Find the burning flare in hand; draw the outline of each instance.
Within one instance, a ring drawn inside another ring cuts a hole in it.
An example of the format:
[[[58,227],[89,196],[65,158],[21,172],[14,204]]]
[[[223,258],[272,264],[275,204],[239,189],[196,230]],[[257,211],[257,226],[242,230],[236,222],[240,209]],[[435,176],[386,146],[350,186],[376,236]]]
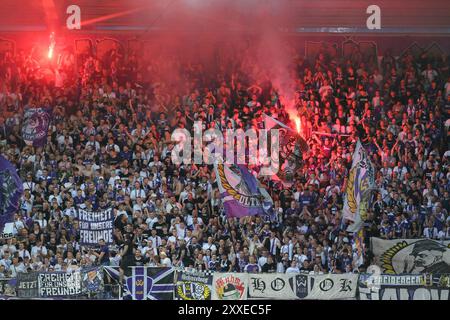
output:
[[[301,121],[299,117],[295,117],[294,122],[295,120],[296,129],[298,134],[302,133],[301,132]]]

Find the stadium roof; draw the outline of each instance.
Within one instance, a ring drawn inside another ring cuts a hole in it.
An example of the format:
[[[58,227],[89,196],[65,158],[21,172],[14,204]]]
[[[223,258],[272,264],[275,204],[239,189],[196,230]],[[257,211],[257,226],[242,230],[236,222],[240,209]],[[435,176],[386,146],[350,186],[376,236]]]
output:
[[[322,31],[354,29],[365,29],[367,16],[366,9],[373,2],[367,1],[343,0],[322,0],[318,1],[300,0],[75,0],[0,0],[0,32],[23,31],[45,31],[63,29],[67,16],[66,10],[69,5],[77,4],[81,9],[82,29],[91,31],[126,32],[149,32],[161,30],[179,30],[196,32],[219,26],[226,31],[253,31],[262,24],[269,23],[280,30],[298,32],[310,30]],[[380,0],[375,3],[382,9],[382,24],[385,30],[393,30],[404,27],[421,32],[449,33],[450,27],[450,0],[412,0],[404,1]]]

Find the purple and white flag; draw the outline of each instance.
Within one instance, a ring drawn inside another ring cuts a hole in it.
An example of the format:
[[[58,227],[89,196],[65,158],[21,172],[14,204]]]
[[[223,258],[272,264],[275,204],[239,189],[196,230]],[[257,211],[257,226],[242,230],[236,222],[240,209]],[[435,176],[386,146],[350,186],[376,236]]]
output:
[[[270,196],[253,175],[248,170],[244,165],[214,164],[216,176],[225,211],[228,217],[240,217],[265,214],[272,208],[273,202]]]
[[[24,119],[22,127],[22,137],[27,145],[31,145],[35,147],[43,147],[47,140],[47,135],[50,122],[51,116],[49,111],[43,108],[30,108],[25,110]]]
[[[173,300],[174,290],[174,268],[137,266],[131,266],[124,271],[123,295],[119,300]],[[104,269],[108,276],[112,278],[116,282],[120,282],[120,276],[119,267],[106,266]]]
[[[370,192],[375,189],[375,173],[374,168],[366,151],[359,140],[358,141],[353,156],[352,166],[349,173],[344,200],[343,215],[344,220],[352,221],[353,223],[348,226],[347,231],[350,232],[358,232],[362,227],[364,221],[367,217],[367,209],[370,205]]]
[[[18,210],[19,204],[19,200],[22,195],[23,191],[23,185],[21,180],[17,173],[16,168],[13,164],[10,163],[7,159],[0,155],[0,234],[3,234],[4,229],[6,224],[14,222],[14,213]]]

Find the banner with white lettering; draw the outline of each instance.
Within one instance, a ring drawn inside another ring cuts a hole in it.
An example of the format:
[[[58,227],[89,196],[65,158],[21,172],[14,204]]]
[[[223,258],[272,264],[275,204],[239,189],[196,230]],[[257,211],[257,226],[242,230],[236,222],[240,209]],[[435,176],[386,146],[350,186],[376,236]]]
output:
[[[213,282],[213,289],[212,300],[247,300],[247,292],[249,275],[246,273],[214,273]]]
[[[175,278],[176,280],[174,290],[174,299],[179,300],[211,300],[212,285],[213,281],[213,276],[211,272],[203,271],[186,271],[177,271]]]
[[[80,230],[80,244],[87,246],[93,246],[98,245],[99,240],[102,239],[108,244],[112,244],[113,242],[112,236],[114,225],[114,215],[111,208],[108,209],[94,212],[89,212],[82,209],[78,209],[78,214]]]
[[[18,273],[17,276],[17,296],[23,298],[31,298],[38,297],[38,273],[34,272],[29,272],[31,273]]]
[[[346,299],[356,299],[356,292],[358,284],[358,274],[333,274],[315,275],[299,274],[289,279],[289,284],[295,295],[299,299],[331,300]]]
[[[274,274],[249,274],[248,289],[248,299],[279,299],[283,300],[296,299],[295,295],[289,284],[289,279],[292,278],[292,275],[286,274],[281,274],[278,273]]]
[[[77,296],[82,294],[82,279],[81,272],[77,271],[78,272],[66,273],[62,272],[40,273],[38,275],[39,296],[43,298],[52,297],[72,297]]]
[[[402,275],[384,275],[360,274],[358,289],[359,293],[359,300],[449,300],[450,282],[450,275],[446,274],[442,274]]]
[[[378,238],[371,238],[371,246],[374,257],[374,263],[382,269],[380,273],[387,274],[419,274],[423,273],[442,274],[450,274],[450,241],[438,241],[427,239],[404,239],[386,240]]]

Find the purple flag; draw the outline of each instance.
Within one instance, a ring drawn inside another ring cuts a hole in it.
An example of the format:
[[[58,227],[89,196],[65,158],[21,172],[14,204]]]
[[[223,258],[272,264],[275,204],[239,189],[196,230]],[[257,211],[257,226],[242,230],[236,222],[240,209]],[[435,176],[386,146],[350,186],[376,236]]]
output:
[[[228,217],[240,217],[266,214],[271,207],[273,203],[271,198],[264,188],[260,185],[256,178],[251,174],[245,166],[241,165],[215,164],[215,171],[220,193],[224,204],[225,211]]]
[[[22,182],[17,173],[15,166],[8,161],[7,159],[0,155],[0,233],[2,233],[4,228],[5,224],[10,223],[14,221],[14,214],[18,209],[19,204],[19,200],[23,192],[23,187]]]
[[[137,266],[132,266],[125,270],[124,279],[124,287],[122,299],[125,300],[173,300],[174,290],[174,268]],[[120,276],[119,267],[112,267],[108,266],[103,268],[109,276],[117,282],[120,280]]]
[[[40,147],[44,146],[47,140],[47,135],[50,122],[50,115],[49,111],[43,108],[30,108],[25,110],[24,119],[22,127],[22,137],[26,144],[35,146],[36,147]]]

